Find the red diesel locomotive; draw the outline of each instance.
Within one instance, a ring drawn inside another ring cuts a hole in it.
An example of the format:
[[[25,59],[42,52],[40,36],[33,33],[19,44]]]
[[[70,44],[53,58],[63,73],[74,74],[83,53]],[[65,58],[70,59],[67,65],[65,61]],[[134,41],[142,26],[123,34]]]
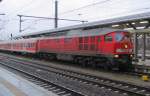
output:
[[[0,50],[10,51],[17,52],[31,53],[34,54],[48,58],[53,59],[73,61],[83,65],[92,65],[93,67],[97,66],[101,66],[105,68],[111,68],[109,69],[116,68],[122,70],[126,70],[131,68],[132,64],[132,55],[133,47],[130,36],[130,33],[126,31],[116,29],[104,28],[98,28],[96,29],[92,29],[84,30],[79,29],[73,30],[63,31],[63,34],[58,36],[52,36],[28,39],[13,40],[8,42],[0,42]]]

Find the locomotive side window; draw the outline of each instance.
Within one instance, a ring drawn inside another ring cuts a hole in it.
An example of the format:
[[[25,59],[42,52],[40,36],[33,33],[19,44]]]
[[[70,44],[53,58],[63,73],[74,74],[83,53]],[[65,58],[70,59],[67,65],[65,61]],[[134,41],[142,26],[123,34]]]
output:
[[[91,42],[95,42],[95,37],[93,37],[95,36],[91,37]]]
[[[101,40],[101,38],[99,36],[97,40],[99,43]]]
[[[88,50],[88,44],[84,44],[84,50]]]
[[[59,39],[54,39],[55,42],[59,42]]]
[[[71,42],[72,38],[66,38],[65,37],[64,42],[67,43]]]
[[[83,45],[81,43],[79,46],[80,51],[81,50],[83,49]]]
[[[84,43],[88,43],[88,37],[85,37],[84,39]]]
[[[105,37],[105,41],[112,41],[112,36],[106,35]]]
[[[91,44],[90,49],[91,50],[95,50],[95,44]]]
[[[83,42],[83,38],[81,36],[79,39],[79,43],[82,43]]]

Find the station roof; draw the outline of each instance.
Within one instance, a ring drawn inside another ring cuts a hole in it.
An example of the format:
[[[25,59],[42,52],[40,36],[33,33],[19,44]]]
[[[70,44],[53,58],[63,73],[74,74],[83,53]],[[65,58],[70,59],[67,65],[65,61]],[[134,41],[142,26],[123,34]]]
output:
[[[109,19],[98,21],[93,22],[89,23],[81,24],[72,26],[64,27],[48,30],[46,30],[38,32],[33,33],[25,34],[21,36],[14,37],[14,39],[21,38],[26,38],[35,37],[42,36],[46,35],[45,36],[52,33],[61,32],[68,30],[84,29],[98,28],[109,27],[117,28],[122,29],[128,28],[137,29],[137,27],[144,27],[144,29],[148,28],[150,25],[150,12],[146,12],[142,13],[131,15],[121,17],[110,19]]]

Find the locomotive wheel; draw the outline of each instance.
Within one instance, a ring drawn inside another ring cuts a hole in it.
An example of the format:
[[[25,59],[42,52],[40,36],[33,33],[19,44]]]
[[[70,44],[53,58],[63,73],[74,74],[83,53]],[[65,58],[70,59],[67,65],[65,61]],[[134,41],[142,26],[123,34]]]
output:
[[[48,59],[51,60],[56,60],[57,59],[55,55],[49,55]]]
[[[92,62],[91,64],[92,68],[96,68],[96,66],[95,62]]]
[[[107,63],[106,64],[104,64],[103,68],[104,66],[104,70],[112,70],[111,64],[112,64],[109,60],[105,62]]]
[[[74,57],[74,63],[79,64],[79,58],[78,57]]]
[[[84,58],[82,60],[82,67],[86,67],[87,60]]]
[[[91,57],[90,56],[88,63],[92,68],[96,68],[96,64],[95,60]]]
[[[76,58],[79,65],[82,65],[82,57],[78,57]]]

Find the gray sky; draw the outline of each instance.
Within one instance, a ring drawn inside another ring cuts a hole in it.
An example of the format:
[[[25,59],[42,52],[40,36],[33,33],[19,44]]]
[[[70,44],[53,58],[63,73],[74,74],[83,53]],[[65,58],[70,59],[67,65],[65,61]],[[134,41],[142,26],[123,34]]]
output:
[[[10,37],[11,32],[14,36],[24,34],[26,33],[37,32],[41,30],[45,30],[48,29],[53,28],[53,20],[34,19],[28,18],[24,18],[23,26],[24,31],[21,33],[18,32],[19,24],[19,17],[17,17],[17,14],[29,15],[34,16],[53,17],[54,17],[54,1],[56,0],[3,0],[0,4],[0,13],[4,13],[7,15],[3,16],[0,16],[0,33],[1,31],[0,39],[7,39]],[[58,0],[59,2],[59,18],[72,19],[87,20],[88,22],[100,20],[117,17],[133,14],[140,13],[148,11],[150,11],[150,0]],[[59,27],[67,26],[71,25],[80,24],[82,23],[79,22],[59,21]]]

